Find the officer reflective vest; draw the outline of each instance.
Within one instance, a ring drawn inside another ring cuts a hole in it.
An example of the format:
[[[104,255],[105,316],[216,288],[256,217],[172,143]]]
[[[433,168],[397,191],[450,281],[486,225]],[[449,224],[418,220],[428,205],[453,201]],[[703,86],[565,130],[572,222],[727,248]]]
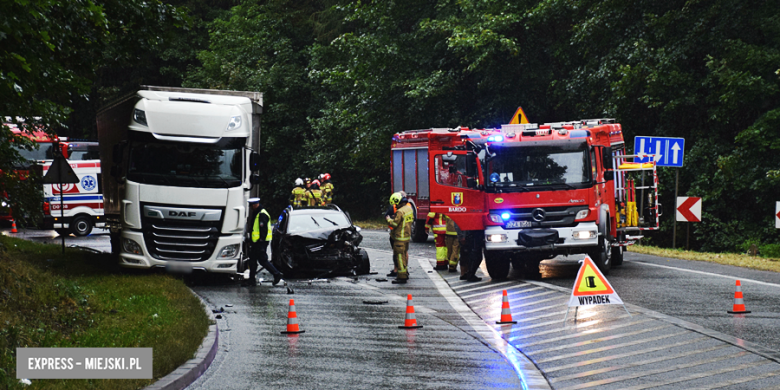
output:
[[[290,204],[294,207],[302,207],[306,198],[306,190],[301,187],[295,187],[292,191],[290,198]]]
[[[427,216],[428,217],[426,226],[430,226],[434,234],[445,234],[446,232],[447,218],[443,214],[439,213],[429,212]]]
[[[267,233],[264,241],[272,241],[272,230],[270,216],[264,208],[256,215],[251,236],[252,242],[257,242],[260,238],[261,234],[260,230],[259,221],[260,213],[268,217],[267,228]]]

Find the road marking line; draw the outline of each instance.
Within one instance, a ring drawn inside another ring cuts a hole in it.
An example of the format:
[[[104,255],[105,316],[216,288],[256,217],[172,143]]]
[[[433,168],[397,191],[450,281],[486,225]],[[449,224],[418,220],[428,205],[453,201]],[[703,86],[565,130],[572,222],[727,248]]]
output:
[[[738,357],[748,354],[749,353],[743,351],[731,355],[727,355],[680,365],[652,370],[644,371],[638,373],[626,375],[595,381],[580,384],[568,387],[558,388],[558,390],[575,390],[598,386],[611,383],[618,382],[630,379],[634,379],[646,376],[673,371],[676,371],[688,368]],[[654,384],[648,387],[660,386],[660,384]]]
[[[537,360],[537,363],[544,363],[572,357],[577,357],[624,347],[636,345],[664,339],[689,333],[689,331],[684,330],[674,333],[661,335],[649,338],[641,339],[623,343],[610,345],[602,347],[571,353],[559,355],[548,358]]]
[[[710,352],[728,347],[728,345],[724,343],[720,345],[691,351],[683,352],[675,355],[667,356],[662,356],[641,361],[626,363],[619,365],[607,367],[554,378],[550,379],[550,383],[554,383],[559,382],[586,377],[599,374],[610,372],[617,370],[621,370],[632,367],[636,367],[649,364],[690,356],[707,352]]]
[[[589,340],[544,349],[533,351],[534,354],[538,354],[551,352],[565,349],[574,348],[597,343],[632,336],[665,328],[671,325],[662,325],[657,327],[640,329],[632,332],[627,332]]]
[[[520,351],[505,340],[501,336],[496,330],[490,327],[460,299],[441,276],[426,273],[433,268],[428,261],[418,258],[418,262],[439,292],[476,333],[492,348],[502,354],[513,367],[526,389],[551,389],[549,383],[535,365]]]
[[[723,278],[731,280],[739,279],[742,283],[747,282],[773,287],[780,287],[780,284],[770,283],[756,280],[752,279],[742,278],[738,278],[731,276],[722,275],[708,272],[693,270],[682,268],[662,265],[636,260],[631,260],[632,263],[656,267],[669,269],[682,271],[699,274]]]
[[[530,317],[524,318],[517,314],[513,314],[513,320],[520,322],[526,322],[554,316],[559,315],[565,315],[566,311],[562,310],[563,311],[554,312],[534,317]],[[488,320],[488,322],[492,322],[492,321],[500,319],[501,314],[499,309],[499,313],[495,315],[483,316],[483,319]]]
[[[511,281],[507,282],[498,283],[487,286],[486,285],[472,288],[463,290],[457,290],[458,288],[465,287],[473,287],[484,282],[473,283],[451,287],[454,290],[460,295],[460,294],[472,291],[483,289],[486,287],[490,287],[492,288],[504,285],[510,284],[514,284],[516,282]],[[496,291],[502,292],[505,288],[496,290],[490,290],[491,292]]]
[[[549,373],[565,369],[574,368],[579,368],[588,365],[634,356],[657,351],[664,349],[669,349],[690,344],[693,344],[701,341],[710,340],[707,336],[703,336],[694,339],[686,340],[672,344],[660,345],[653,347],[615,355],[611,355],[599,358],[558,366],[551,367],[545,369],[545,373]],[[728,344],[723,344],[723,348],[729,346]]]
[[[683,382],[721,374],[744,369],[755,367],[771,363],[769,360],[761,359],[761,360],[730,367],[723,368],[700,373],[693,374],[664,381],[650,384],[639,385],[627,388],[626,390],[638,390]]]
[[[714,387],[710,387],[710,389],[715,389],[734,385],[761,379],[763,379],[778,375],[780,375],[780,371],[774,371],[770,372],[735,379],[723,382],[721,384]]]
[[[648,318],[640,319],[640,320],[618,325],[607,328],[596,328],[580,332],[558,337],[548,339],[544,339],[525,344],[518,345],[517,348],[523,349],[532,346],[554,342],[572,338],[582,337],[593,334],[605,332],[625,327],[637,325],[647,322],[652,321]]]
[[[508,297],[521,294],[532,291],[543,289],[543,287],[534,287],[517,290],[513,289],[512,292],[508,291]],[[470,304],[476,303],[482,301],[492,300],[496,298],[495,296],[488,296],[483,298],[477,299],[473,299],[466,297],[461,296],[462,299],[471,299]],[[472,298],[479,295],[473,295]],[[501,299],[500,295],[498,298]]]
[[[574,326],[568,327],[564,325],[559,328],[535,333],[518,336],[511,337],[507,340],[511,341],[543,335],[557,333],[565,331],[570,331],[573,329],[577,329],[586,328],[597,324],[615,321],[624,319],[629,317],[624,315],[613,318],[595,320],[584,322],[580,324],[575,324]]]

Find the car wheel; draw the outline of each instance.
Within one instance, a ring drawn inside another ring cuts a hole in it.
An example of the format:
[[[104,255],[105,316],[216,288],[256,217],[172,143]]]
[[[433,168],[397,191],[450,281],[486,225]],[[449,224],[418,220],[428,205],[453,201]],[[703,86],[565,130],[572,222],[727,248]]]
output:
[[[356,256],[358,260],[357,264],[356,273],[359,275],[365,275],[370,273],[370,261],[369,257],[367,253],[364,249],[359,249],[357,256]]]
[[[92,230],[93,226],[91,221],[88,217],[84,216],[78,216],[71,222],[70,226],[73,233],[77,236],[86,236],[90,234]]]
[[[291,277],[296,274],[295,261],[289,248],[285,248],[277,257],[274,262],[274,264],[277,268],[280,271],[287,277]]]

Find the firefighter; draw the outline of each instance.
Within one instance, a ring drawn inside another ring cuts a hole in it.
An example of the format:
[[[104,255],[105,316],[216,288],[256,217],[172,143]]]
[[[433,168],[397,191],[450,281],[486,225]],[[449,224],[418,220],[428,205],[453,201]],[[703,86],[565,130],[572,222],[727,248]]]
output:
[[[446,243],[445,237],[446,233],[447,219],[443,214],[439,213],[429,212],[427,218],[425,227],[433,232],[435,240],[436,254],[436,258],[437,262],[434,268],[436,270],[448,270],[448,260]]]
[[[258,267],[258,263],[272,274],[274,278],[273,285],[277,285],[282,278],[282,273],[275,268],[268,260],[267,249],[272,237],[272,229],[270,221],[270,216],[260,203],[260,198],[250,198],[248,202],[251,208],[248,214],[246,229],[247,233],[250,234],[249,257],[249,266],[250,272],[249,279],[242,284],[245,286],[254,286],[257,282],[256,278]]]
[[[328,172],[321,175],[322,184],[321,188],[323,195],[324,204],[328,204],[332,203],[334,185],[330,182],[331,176]]]
[[[295,187],[292,191],[289,200],[289,204],[295,208],[299,208],[303,206],[304,201],[306,201],[306,191],[304,187],[304,180],[298,177],[295,181]]]
[[[396,280],[391,283],[396,284],[407,284],[408,274],[407,268],[408,264],[408,254],[409,242],[411,238],[411,225],[414,221],[414,216],[412,208],[405,198],[401,198],[400,193],[394,193],[390,198],[390,203],[399,206],[394,218],[386,217],[387,223],[393,227],[392,233],[393,241],[393,257],[397,270]]]
[[[389,206],[385,214],[385,217],[388,222],[388,226],[390,234],[389,240],[392,248],[394,244],[393,231],[393,225],[391,225],[389,221],[395,218],[397,211],[397,203],[394,203],[394,199],[400,199],[404,197],[399,192],[395,192],[397,193],[392,194],[390,198]],[[397,277],[397,268],[395,264],[395,260],[393,260],[393,268],[391,272],[386,275],[389,277]]]
[[[456,223],[450,217],[444,216],[446,223],[445,236],[446,253],[448,264],[449,272],[457,272],[457,268],[460,258],[460,240],[459,236],[460,230]],[[464,261],[460,261],[461,275],[461,279],[466,279],[462,277],[467,274],[469,266]]]
[[[319,187],[319,181],[314,179],[309,187],[306,192],[306,198],[309,206],[323,206],[322,192]]]

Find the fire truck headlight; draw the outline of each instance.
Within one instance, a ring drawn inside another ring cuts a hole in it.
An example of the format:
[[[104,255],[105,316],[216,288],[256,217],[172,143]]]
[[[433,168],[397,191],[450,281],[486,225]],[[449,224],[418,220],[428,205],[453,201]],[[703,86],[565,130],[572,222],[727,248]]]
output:
[[[502,223],[503,221],[500,215],[498,214],[489,214],[489,216],[488,216],[490,221],[496,223]]]
[[[573,239],[575,239],[582,240],[595,238],[597,235],[596,231],[574,231],[572,234]]]
[[[241,127],[242,119],[241,121],[241,116],[232,116],[226,130],[227,131],[235,130]]]
[[[218,256],[221,259],[231,258],[235,257],[238,253],[239,248],[239,244],[234,244],[223,247]]]
[[[126,238],[122,240],[123,249],[126,253],[130,253],[140,255],[144,254],[143,253],[143,252],[140,245],[136,242],[134,240]]]
[[[577,220],[585,218],[589,215],[589,210],[587,209],[583,210],[578,211],[575,217],[575,220]]]
[[[146,114],[145,116],[145,111],[137,109],[134,109],[133,118],[134,121],[145,126],[148,126],[147,121]]]
[[[2,201],[1,205],[3,206],[1,207],[6,207],[8,206],[7,202],[3,201]]]
[[[491,235],[487,235],[486,237],[486,241],[491,242],[506,242],[507,240],[507,235],[503,234],[493,234]]]

